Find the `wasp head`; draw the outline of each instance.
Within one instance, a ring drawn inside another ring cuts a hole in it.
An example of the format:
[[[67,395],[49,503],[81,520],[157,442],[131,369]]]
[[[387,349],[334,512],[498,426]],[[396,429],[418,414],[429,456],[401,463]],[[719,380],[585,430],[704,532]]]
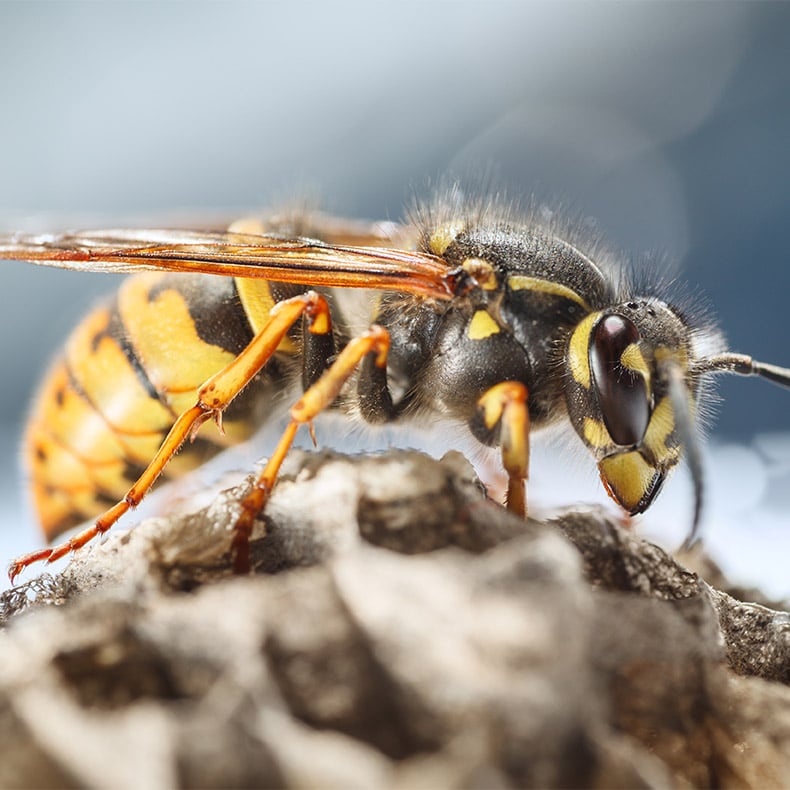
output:
[[[601,479],[608,493],[630,514],[641,513],[649,507],[670,471],[679,462],[682,447],[693,444],[692,416],[696,409],[698,377],[691,372],[692,343],[690,330],[681,318],[665,303],[656,299],[630,301],[592,313],[582,320],[570,334],[566,353],[567,379],[566,396],[569,415],[575,430],[597,459]]]

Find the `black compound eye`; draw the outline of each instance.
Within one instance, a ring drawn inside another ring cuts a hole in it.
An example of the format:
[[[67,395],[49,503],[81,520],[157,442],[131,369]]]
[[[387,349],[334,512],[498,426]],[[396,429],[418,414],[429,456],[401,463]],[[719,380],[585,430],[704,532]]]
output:
[[[604,423],[613,441],[618,445],[631,446],[641,442],[650,419],[650,405],[645,376],[623,364],[622,355],[629,346],[639,340],[639,333],[633,322],[620,315],[613,314],[603,318],[594,329],[589,351],[590,365]]]

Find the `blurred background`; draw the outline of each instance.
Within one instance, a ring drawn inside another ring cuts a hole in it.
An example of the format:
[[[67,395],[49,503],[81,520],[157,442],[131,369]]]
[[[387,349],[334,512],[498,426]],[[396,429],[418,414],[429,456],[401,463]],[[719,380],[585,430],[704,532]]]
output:
[[[351,216],[398,219],[403,203],[441,175],[482,171],[513,194],[533,195],[590,220],[625,257],[677,272],[714,307],[733,348],[767,361],[790,366],[787,324],[790,235],[790,6],[782,4],[700,3],[363,2],[0,3],[0,224],[5,230],[156,221],[186,212],[224,214],[271,206],[305,196],[319,196],[326,209]],[[790,575],[781,564],[790,542],[790,395],[762,382],[732,379],[721,382],[722,403],[707,454],[708,500],[705,528],[714,556],[742,581],[761,585],[774,595],[790,595]],[[0,311],[3,376],[0,415],[0,557],[39,545],[20,488],[17,454],[24,415],[42,369],[77,319],[114,280],[3,261]],[[671,544],[686,528],[689,510],[687,476],[679,473],[655,508],[658,538]],[[566,503],[569,485],[551,450],[543,462],[533,461],[533,493],[561,480]],[[587,460],[579,498],[600,496]]]

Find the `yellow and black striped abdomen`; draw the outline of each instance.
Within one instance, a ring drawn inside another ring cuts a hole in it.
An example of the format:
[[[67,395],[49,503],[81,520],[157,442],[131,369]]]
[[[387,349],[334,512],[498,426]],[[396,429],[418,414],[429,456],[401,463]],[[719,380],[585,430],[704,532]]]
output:
[[[34,505],[43,530],[50,539],[70,527],[95,516],[122,497],[153,456],[179,413],[195,404],[198,389],[205,380],[231,362],[261,326],[276,298],[292,293],[273,293],[268,282],[197,275],[151,272],[127,278],[113,302],[90,313],[69,338],[64,353],[51,370],[40,391],[27,427],[25,455]],[[223,446],[248,436],[256,427],[251,404],[267,397],[260,385],[278,386],[283,378],[277,356],[260,379],[231,406],[224,422],[225,437],[215,430],[205,430],[168,465],[167,474],[177,474],[197,466]],[[280,347],[280,352],[296,352],[295,343],[288,338]]]

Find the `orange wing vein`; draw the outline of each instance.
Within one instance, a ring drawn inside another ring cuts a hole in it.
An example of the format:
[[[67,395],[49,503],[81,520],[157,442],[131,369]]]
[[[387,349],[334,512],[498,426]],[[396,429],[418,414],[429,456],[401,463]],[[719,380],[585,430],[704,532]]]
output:
[[[447,263],[439,257],[417,251],[375,247],[332,245],[313,239],[255,235],[232,232],[204,232],[183,230],[144,229],[86,231],[57,234],[22,234],[0,235],[0,259],[22,260],[49,266],[96,272],[131,273],[146,269],[192,272],[238,277],[257,278],[314,286],[355,287],[407,292],[442,299],[452,298],[451,274]]]

